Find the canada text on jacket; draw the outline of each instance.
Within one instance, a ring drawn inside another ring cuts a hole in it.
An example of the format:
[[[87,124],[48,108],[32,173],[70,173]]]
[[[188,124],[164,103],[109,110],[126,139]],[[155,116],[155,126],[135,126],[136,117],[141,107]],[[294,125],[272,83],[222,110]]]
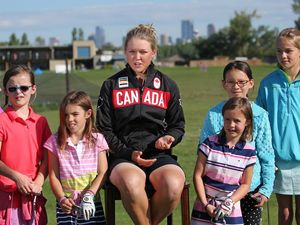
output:
[[[139,88],[127,88],[129,89],[113,90],[113,102],[114,108],[119,108],[131,106],[136,104],[140,104],[140,102],[143,104],[153,106],[160,108],[167,109],[170,98],[170,92],[165,92],[160,90],[156,90],[149,88],[145,88],[143,92],[142,91],[142,96],[140,99],[140,92]]]

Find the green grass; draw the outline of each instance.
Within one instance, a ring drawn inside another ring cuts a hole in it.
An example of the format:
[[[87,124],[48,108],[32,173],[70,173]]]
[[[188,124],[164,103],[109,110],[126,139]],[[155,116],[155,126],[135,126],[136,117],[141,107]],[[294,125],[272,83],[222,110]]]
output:
[[[160,68],[161,71],[167,74],[177,82],[181,93],[186,122],[186,133],[182,142],[174,149],[174,153],[178,155],[179,161],[185,171],[187,179],[191,184],[190,191],[190,206],[191,210],[195,197],[195,192],[192,183],[192,175],[196,157],[196,148],[199,134],[202,123],[208,109],[227,97],[227,96],[221,85],[222,73],[223,67],[209,67],[207,72],[201,72],[199,68],[176,67],[174,68]],[[35,103],[39,112],[47,117],[51,127],[52,131],[56,131],[58,124],[58,114],[57,110],[49,110],[49,107],[56,108],[66,92],[65,77],[62,75],[56,75],[48,72],[43,75],[38,77],[36,81],[38,85],[38,95]],[[75,72],[70,75],[70,89],[80,89],[86,91],[92,98],[95,104],[97,99],[100,87],[103,81],[109,76],[116,72],[109,69],[99,71]],[[254,90],[250,95],[250,99],[256,98],[257,90],[261,78],[274,69],[275,65],[265,65],[252,67],[254,76],[256,83]],[[55,224],[55,199],[49,188],[49,184],[47,182],[43,191],[48,198],[47,207],[50,225]],[[117,203],[117,213],[116,224],[132,224],[124,209],[120,202]],[[273,195],[270,202],[270,224],[277,224],[277,204]],[[174,224],[178,225],[181,224],[180,206],[174,212]],[[265,208],[263,218],[264,224],[267,224],[267,214]]]

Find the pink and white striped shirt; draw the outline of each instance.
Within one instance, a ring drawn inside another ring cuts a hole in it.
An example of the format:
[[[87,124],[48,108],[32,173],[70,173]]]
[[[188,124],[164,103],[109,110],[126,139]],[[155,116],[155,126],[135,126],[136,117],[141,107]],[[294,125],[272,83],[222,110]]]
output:
[[[79,193],[80,192],[90,185],[97,175],[98,161],[98,156],[99,152],[103,151],[107,151],[109,148],[105,139],[103,135],[99,133],[93,133],[93,137],[95,141],[94,144],[88,145],[87,140],[84,138],[75,146],[69,137],[67,140],[66,150],[60,150],[57,144],[57,134],[52,135],[43,146],[50,151],[58,158],[59,164],[59,169],[60,181],[62,185],[65,195],[69,196],[75,193]]]

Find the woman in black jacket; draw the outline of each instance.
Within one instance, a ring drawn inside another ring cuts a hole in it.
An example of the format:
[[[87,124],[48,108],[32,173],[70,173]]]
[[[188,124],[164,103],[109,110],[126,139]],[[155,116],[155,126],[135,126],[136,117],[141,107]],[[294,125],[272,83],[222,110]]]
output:
[[[180,142],[184,133],[184,116],[180,101],[180,96],[178,88],[175,82],[155,68],[152,61],[157,52],[156,37],[155,31],[152,25],[139,25],[128,32],[125,41],[125,53],[128,63],[124,69],[106,80],[101,87],[97,110],[97,126],[104,135],[110,147],[109,165],[110,169],[109,179],[120,191],[123,204],[126,210],[135,224],[159,224],[178,204],[184,184],[185,176],[183,171],[177,162],[175,156],[171,154],[171,148]],[[149,192],[146,188],[151,187]]]

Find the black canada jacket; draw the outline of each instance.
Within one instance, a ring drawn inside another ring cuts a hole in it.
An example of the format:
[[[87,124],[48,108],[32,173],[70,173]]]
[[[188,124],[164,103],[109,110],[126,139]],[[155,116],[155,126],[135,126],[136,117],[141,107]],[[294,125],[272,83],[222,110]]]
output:
[[[167,134],[173,136],[175,140],[172,147],[181,141],[184,134],[184,128],[185,122],[180,97],[179,90],[175,82],[165,75],[155,69],[152,63],[147,70],[147,77],[143,86],[137,80],[134,73],[127,63],[126,68],[104,81],[100,91],[97,108],[97,127],[104,136],[109,146],[111,155],[115,158],[125,158],[131,160],[131,155],[134,150],[143,151],[143,156],[150,156],[159,152],[155,147],[155,141],[160,137]]]

